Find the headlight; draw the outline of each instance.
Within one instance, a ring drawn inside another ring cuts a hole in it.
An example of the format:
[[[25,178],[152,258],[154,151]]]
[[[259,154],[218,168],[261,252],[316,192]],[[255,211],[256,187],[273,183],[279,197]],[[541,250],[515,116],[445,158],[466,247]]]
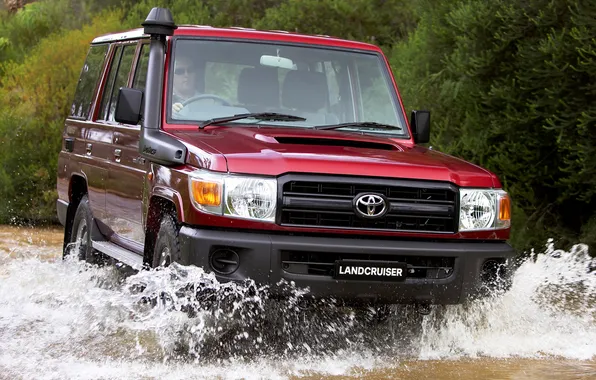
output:
[[[508,194],[502,190],[476,189],[460,189],[460,214],[459,231],[470,231],[481,230],[502,229],[510,227],[511,213],[511,203]]]
[[[203,171],[198,171],[189,177],[189,190],[192,203],[199,210],[214,214],[240,218],[271,222],[275,221],[277,197],[277,181],[273,178],[222,174]]]

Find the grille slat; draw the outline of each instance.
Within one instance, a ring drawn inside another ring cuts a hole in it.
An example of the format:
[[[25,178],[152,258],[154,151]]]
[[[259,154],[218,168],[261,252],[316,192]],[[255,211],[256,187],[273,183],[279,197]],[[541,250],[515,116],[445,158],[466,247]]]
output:
[[[456,213],[457,201],[457,190],[451,184],[432,182],[398,180],[400,181],[382,180],[380,184],[370,183],[371,179],[338,178],[331,181],[327,178],[320,177],[321,181],[289,179],[282,184],[282,206],[280,223],[287,226],[302,227],[335,228],[369,230],[382,230],[412,232],[451,233],[456,232],[457,217]],[[352,205],[355,197],[363,193],[371,193],[383,195],[389,202],[390,208],[385,215],[377,219],[363,218],[356,214]]]

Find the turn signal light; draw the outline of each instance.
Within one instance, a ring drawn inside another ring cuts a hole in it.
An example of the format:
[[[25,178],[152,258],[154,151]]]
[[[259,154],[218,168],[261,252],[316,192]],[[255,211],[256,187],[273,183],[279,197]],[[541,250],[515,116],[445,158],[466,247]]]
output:
[[[191,188],[192,190],[192,196],[196,203],[200,205],[207,206],[217,206],[221,205],[222,189],[222,184],[215,182],[209,182],[199,181],[193,180]]]
[[[505,194],[500,196],[499,203],[499,220],[502,221],[510,221],[511,219],[511,202],[510,198],[508,194]]]

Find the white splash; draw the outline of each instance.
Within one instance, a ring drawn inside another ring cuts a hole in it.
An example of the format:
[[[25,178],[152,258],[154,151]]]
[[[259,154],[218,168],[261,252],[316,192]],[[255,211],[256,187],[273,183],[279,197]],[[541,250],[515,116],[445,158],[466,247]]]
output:
[[[439,358],[484,357],[496,358],[557,356],[572,359],[593,360],[596,356],[596,260],[588,255],[587,247],[579,244],[568,251],[556,250],[550,241],[545,252],[533,254],[519,266],[509,292],[466,305],[438,308],[423,319],[408,307],[394,307],[396,316],[374,327],[364,313],[327,304],[310,311],[300,307],[301,291],[285,283],[293,297],[285,301],[271,300],[266,289],[249,282],[242,284],[221,284],[198,268],[175,266],[159,271],[145,271],[128,277],[113,268],[92,267],[71,258],[48,261],[35,256],[35,250],[13,259],[0,252],[0,373],[13,378],[32,377],[43,379],[98,378],[284,378],[312,373],[345,376],[361,371],[398,366],[401,359],[422,360]]]
[[[537,357],[558,356],[566,358],[583,360],[596,358],[596,259],[589,257],[587,245],[576,245],[568,251],[557,250],[550,240],[544,253],[538,254],[534,252],[519,267],[514,275],[511,289],[503,295],[461,306],[452,306],[439,310],[424,320],[420,340],[420,358],[438,358],[468,356],[472,357],[483,356],[502,358],[507,357]]]

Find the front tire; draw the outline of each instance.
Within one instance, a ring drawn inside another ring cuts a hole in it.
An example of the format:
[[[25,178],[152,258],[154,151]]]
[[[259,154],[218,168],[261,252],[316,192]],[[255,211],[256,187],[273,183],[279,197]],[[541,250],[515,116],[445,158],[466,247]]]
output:
[[[152,267],[155,268],[168,266],[173,262],[179,261],[180,257],[179,227],[174,216],[170,214],[165,214],[161,221],[155,244],[152,262]]]

